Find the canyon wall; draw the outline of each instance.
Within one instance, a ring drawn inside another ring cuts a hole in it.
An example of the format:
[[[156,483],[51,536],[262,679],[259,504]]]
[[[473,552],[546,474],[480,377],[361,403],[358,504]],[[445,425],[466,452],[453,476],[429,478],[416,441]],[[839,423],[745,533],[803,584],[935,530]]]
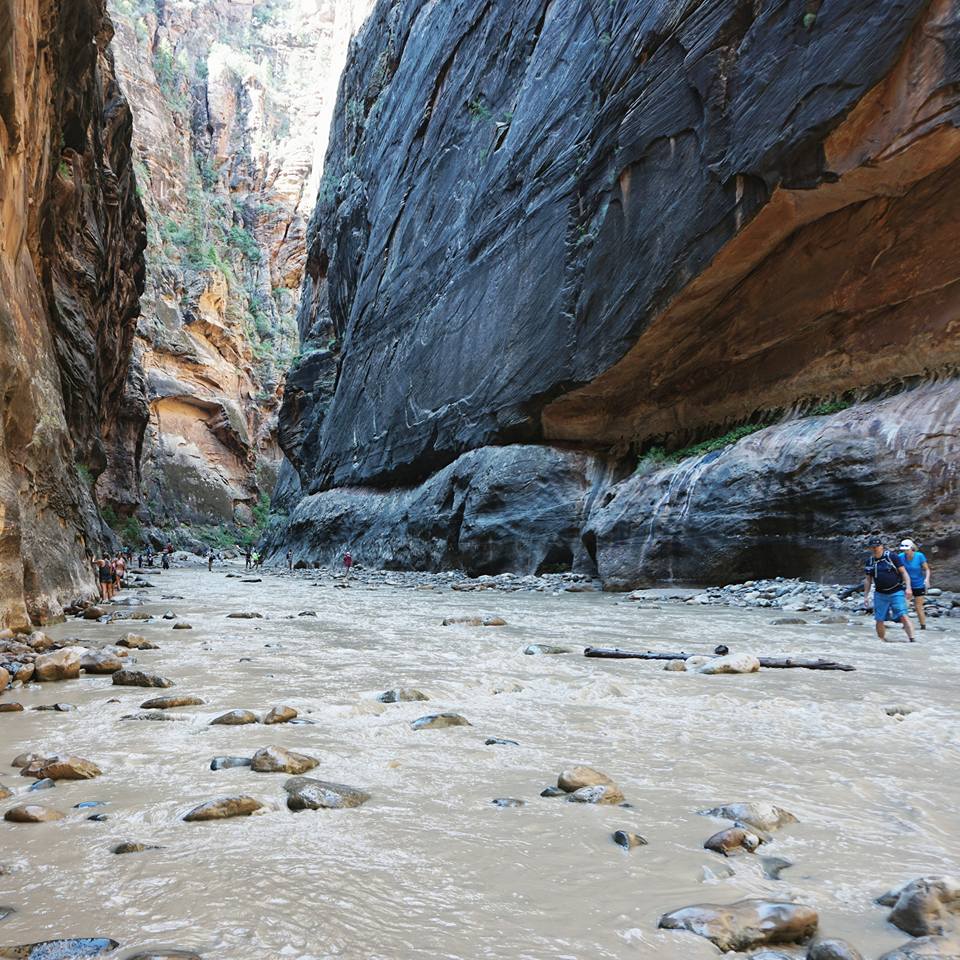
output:
[[[381,525],[405,528],[411,503],[431,502],[437,487],[489,490],[487,466],[504,480],[483,513],[524,513],[531,484],[572,504],[560,535],[544,526],[543,547],[485,561],[437,546],[428,556],[475,569],[530,569],[556,555],[597,570],[612,588],[647,579],[726,579],[768,573],[839,576],[848,565],[822,559],[826,543],[848,553],[867,531],[912,532],[957,577],[955,373],[960,365],[960,254],[953,239],[960,195],[960,4],[955,0],[686,0],[459,1],[380,0],[350,53],[313,220],[300,314],[301,356],[291,370],[280,416],[280,441],[298,474],[282,486],[295,513],[271,533],[271,548],[291,544],[304,559],[323,558],[371,530],[367,505],[377,502]],[[457,542],[463,530],[456,492],[439,500],[437,543]],[[700,457],[682,455],[695,442],[768,425],[768,431]],[[542,462],[517,476],[498,448],[540,449]],[[650,449],[676,454],[681,464],[633,472]],[[393,562],[381,537],[368,535],[372,562]],[[860,429],[871,417],[890,415],[895,426]]]
[[[136,495],[137,466],[126,450],[124,437],[144,411],[124,408],[124,384],[139,310],[138,297],[144,283],[144,213],[136,194],[131,149],[131,114],[116,81],[109,45],[113,31],[102,0],[77,0],[69,4],[43,0],[0,0],[0,627],[26,627],[30,619],[41,622],[60,613],[64,604],[95,589],[89,559],[104,535],[96,503],[108,505]]]
[[[109,0],[118,31],[114,44],[118,73],[133,110],[138,180],[148,215],[147,284],[127,386],[127,407],[147,411],[147,431],[138,445],[143,472],[139,496],[122,505],[111,518],[122,539],[226,546],[254,539],[265,517],[281,454],[276,439],[276,414],[282,392],[282,374],[299,348],[295,320],[305,259],[305,233],[318,183],[339,74],[349,38],[362,21],[367,0]]]

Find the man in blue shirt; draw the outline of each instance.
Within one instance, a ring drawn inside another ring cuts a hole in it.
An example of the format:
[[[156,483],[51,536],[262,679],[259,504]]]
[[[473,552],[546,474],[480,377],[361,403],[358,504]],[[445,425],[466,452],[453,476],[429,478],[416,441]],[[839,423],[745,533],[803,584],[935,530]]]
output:
[[[888,617],[901,623],[910,643],[914,641],[913,629],[908,616],[907,599],[912,596],[912,588],[907,571],[899,557],[886,550],[882,537],[875,537],[867,541],[872,553],[865,565],[864,603],[868,606],[871,585],[875,586],[873,603],[876,632],[881,641],[885,639],[885,621]]]
[[[924,597],[930,585],[930,567],[924,554],[918,550],[915,542],[911,539],[906,538],[901,541],[899,557],[908,573],[912,589],[917,615],[921,630],[926,630],[925,601]]]

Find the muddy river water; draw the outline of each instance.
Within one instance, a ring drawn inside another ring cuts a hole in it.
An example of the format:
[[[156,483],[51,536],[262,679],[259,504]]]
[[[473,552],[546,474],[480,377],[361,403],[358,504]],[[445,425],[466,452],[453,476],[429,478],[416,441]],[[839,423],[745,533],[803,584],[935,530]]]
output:
[[[823,935],[847,937],[869,958],[906,941],[872,899],[903,880],[960,870],[960,662],[957,630],[929,630],[916,645],[879,644],[865,618],[849,626],[770,626],[771,612],[673,606],[645,610],[615,594],[458,592],[355,584],[338,590],[330,578],[264,576],[256,585],[204,570],[151,571],[146,611],[173,610],[194,629],[173,632],[170,621],[104,624],[72,620],[49,629],[54,636],[114,640],[132,628],[161,647],[134,653],[140,667],[174,679],[173,693],[199,694],[206,705],[181,709],[185,722],[119,721],[162,691],[113,686],[108,675],[30,687],[15,694],[26,712],[0,715],[0,782],[15,789],[20,803],[27,783],[9,763],[21,751],[68,752],[96,761],[104,775],[89,782],[64,782],[28,798],[69,812],[65,820],[33,826],[0,822],[0,904],[17,908],[0,926],[0,946],[80,934],[114,937],[125,948],[165,945],[192,948],[211,960],[473,958],[711,958],[718,949],[692,934],[657,930],[659,914],[688,904],[767,896],[814,904]],[[588,644],[710,651],[717,642],[748,652],[828,655],[857,665],[855,673],[770,670],[742,677],[668,673],[657,663],[587,660],[579,652]],[[285,808],[284,775],[208,769],[214,755],[247,755],[272,743],[320,758],[312,776],[365,788],[373,798],[360,809],[291,813]],[[762,850],[794,862],[778,881],[766,878],[755,855],[725,859],[701,846],[723,823],[697,814],[704,807],[738,800],[772,800],[799,818]],[[594,766],[616,779],[633,808],[581,805],[538,796],[575,762]],[[242,792],[263,800],[267,809],[249,818],[185,824],[182,815],[203,800]],[[314,725],[209,726],[210,719],[231,708],[266,709],[289,703]],[[473,726],[415,731],[410,720],[447,710],[462,713]],[[428,692],[430,703],[380,704],[375,695],[401,685]],[[500,614],[503,627],[441,626],[443,616]],[[639,832],[650,842],[627,853],[610,840],[616,829]],[[575,652],[559,656],[524,656],[528,642],[562,643]],[[160,845],[161,849],[114,856],[110,848],[126,839]],[[106,822],[91,822],[75,802],[105,800]],[[29,707],[59,700],[77,705],[75,713],[36,712]],[[490,804],[498,796],[524,799],[523,807],[501,809]],[[240,609],[260,611],[265,619],[226,619]],[[902,720],[886,715],[891,704],[913,708]],[[519,746],[486,746],[487,737],[511,738]]]

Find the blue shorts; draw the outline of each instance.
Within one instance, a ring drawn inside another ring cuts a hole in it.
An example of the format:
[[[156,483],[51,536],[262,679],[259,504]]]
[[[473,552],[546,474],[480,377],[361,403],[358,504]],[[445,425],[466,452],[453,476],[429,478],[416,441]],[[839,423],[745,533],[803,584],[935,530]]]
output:
[[[905,592],[901,590],[891,594],[883,594],[875,591],[873,600],[874,608],[874,617],[877,622],[882,622],[888,619],[899,621],[901,617],[908,615]]]

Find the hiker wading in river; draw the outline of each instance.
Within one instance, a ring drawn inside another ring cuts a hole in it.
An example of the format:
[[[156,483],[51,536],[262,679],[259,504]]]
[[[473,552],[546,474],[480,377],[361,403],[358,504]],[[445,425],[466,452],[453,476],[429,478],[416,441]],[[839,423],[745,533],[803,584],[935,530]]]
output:
[[[924,597],[930,586],[930,568],[925,555],[919,551],[915,542],[911,539],[905,538],[900,544],[899,558],[908,572],[912,589],[917,616],[921,630],[926,630],[926,618],[924,606],[925,602]]]
[[[907,599],[913,595],[908,573],[899,557],[886,550],[882,538],[876,537],[867,542],[873,553],[865,565],[864,602],[868,607],[871,585],[875,586],[873,604],[876,633],[881,640],[885,639],[885,621],[888,617],[901,623],[910,642],[915,641],[913,629],[908,616]]]

